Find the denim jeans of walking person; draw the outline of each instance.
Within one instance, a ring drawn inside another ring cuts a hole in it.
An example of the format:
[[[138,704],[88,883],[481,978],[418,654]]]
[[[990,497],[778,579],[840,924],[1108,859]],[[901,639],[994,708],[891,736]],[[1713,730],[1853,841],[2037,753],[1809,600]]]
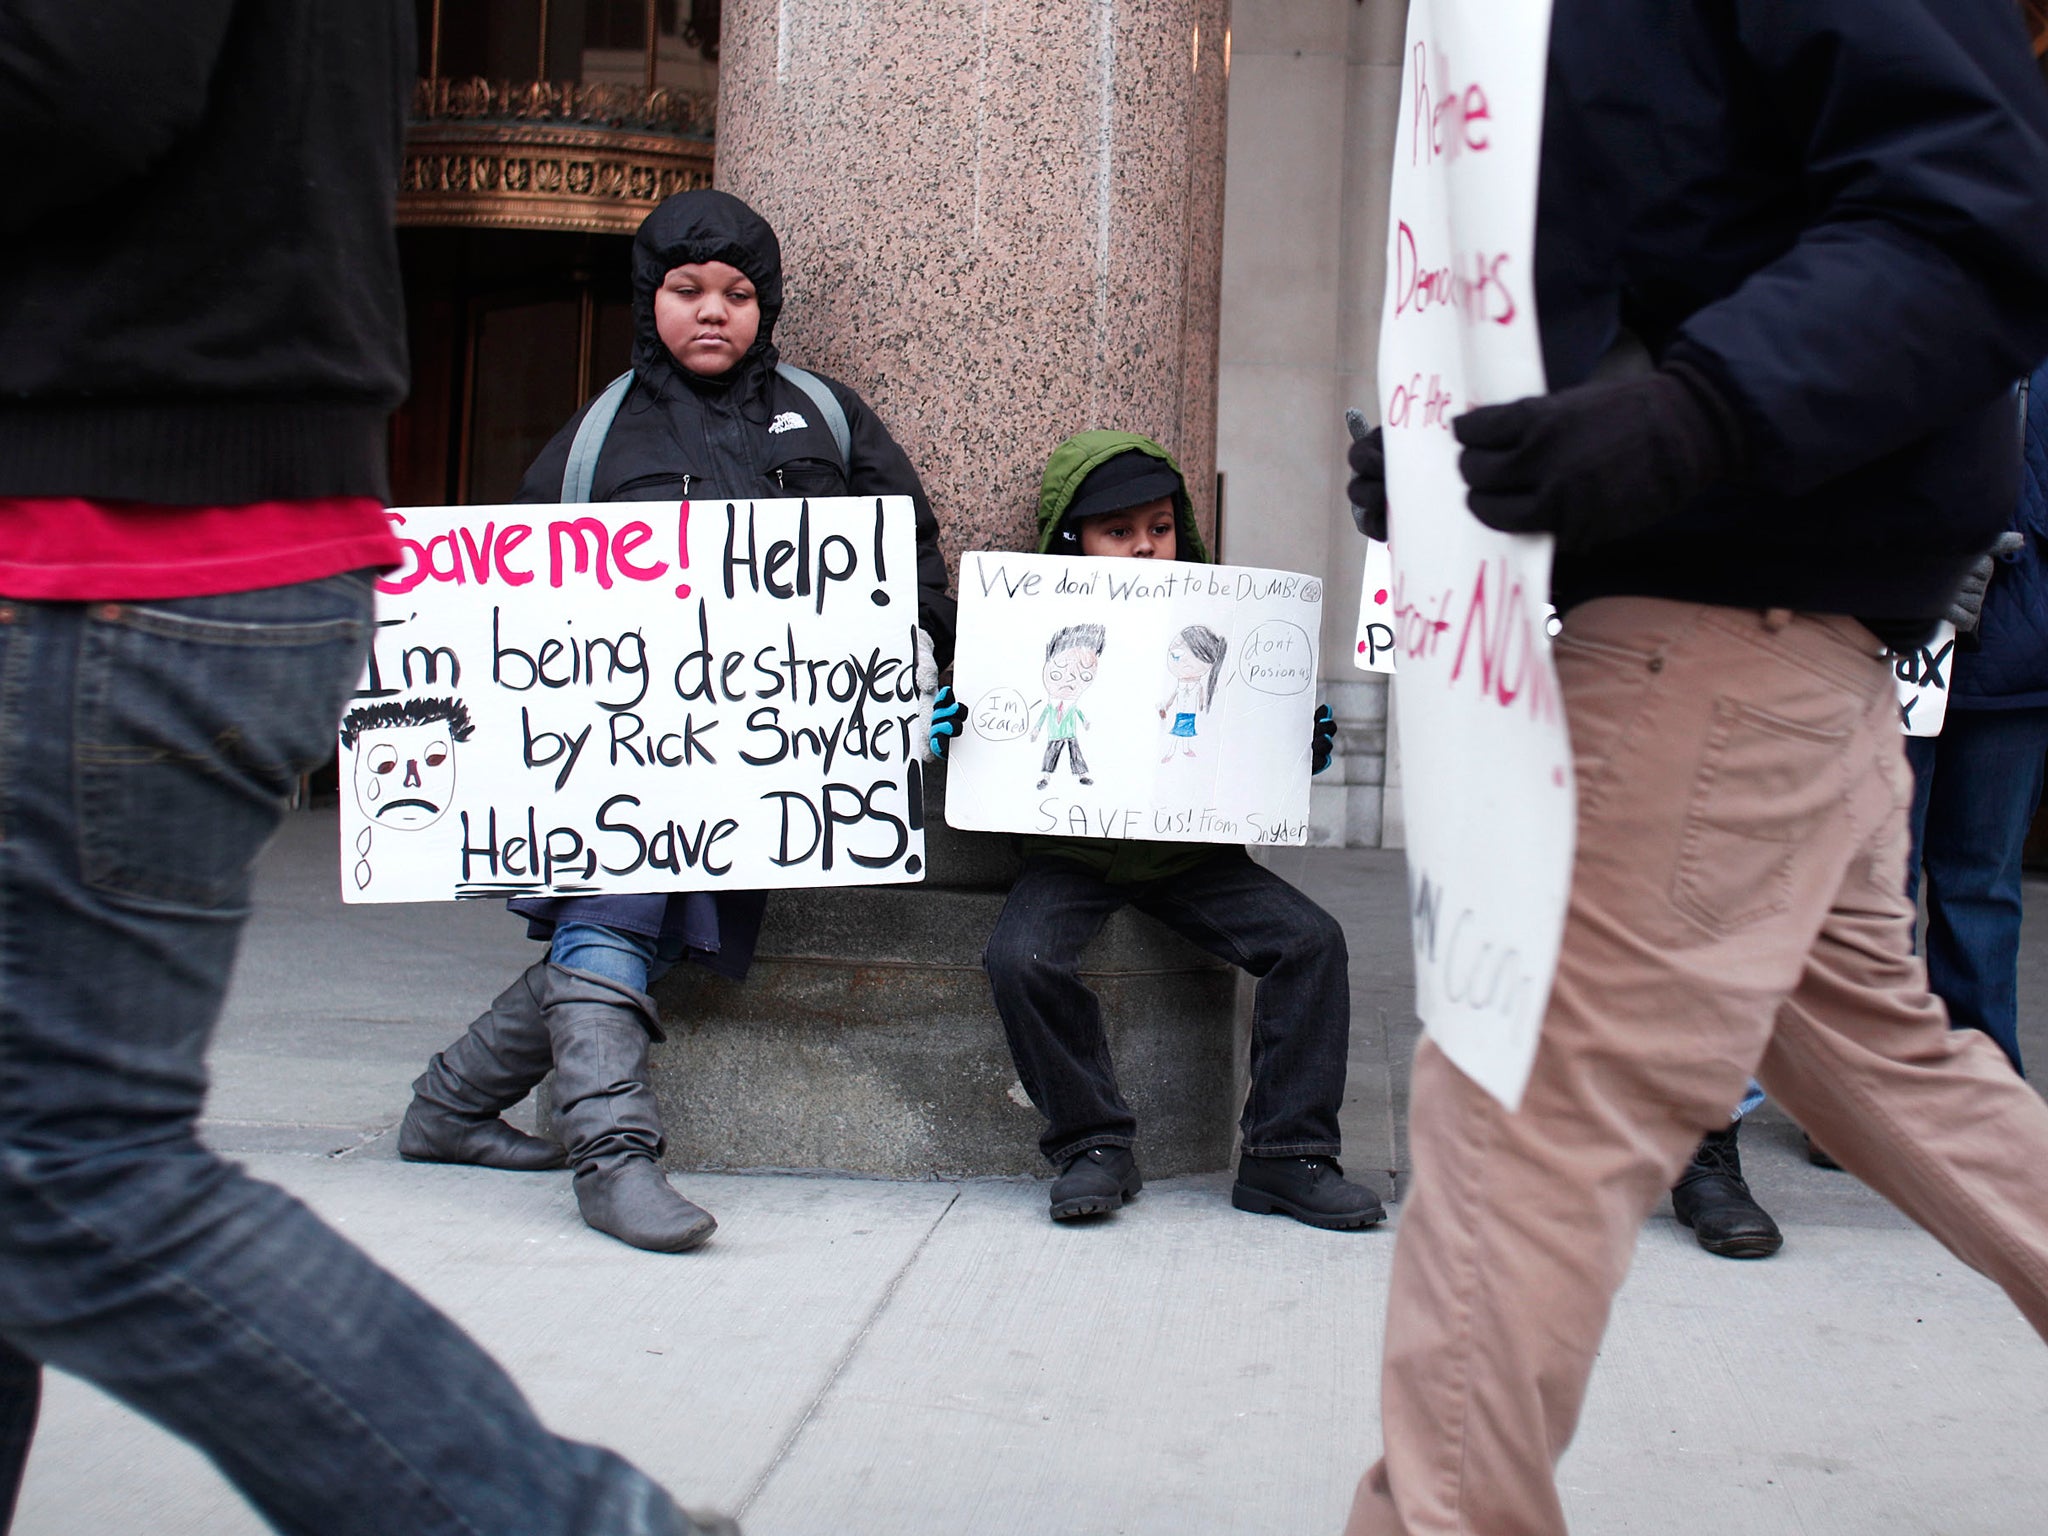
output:
[[[207,1151],[195,1133],[207,1086],[205,1057],[249,906],[251,872],[298,774],[324,760],[367,644],[373,597],[365,579],[345,576],[290,587],[138,604],[0,602],[0,1508],[12,1499],[32,1432],[38,1361],[84,1378],[201,1448],[279,1531],[327,1536],[681,1533],[692,1528],[660,1489],[610,1452],[561,1440],[542,1427],[514,1384],[464,1333],[289,1197]]]
[[[1909,867],[1908,900],[1916,898],[1924,869],[1928,916],[1921,944],[1932,990],[1946,1003],[1953,1026],[1982,1030],[2000,1046],[2016,1070],[2023,1070],[2018,1037],[2017,965],[2022,921],[2022,850],[2043,790],[2044,761],[2048,761],[2048,708],[1950,709],[1940,736],[1907,739],[1907,753],[1914,770],[1913,855]]]
[[[1348,1065],[1349,988],[1344,937],[1335,921],[1297,890],[1235,848],[1169,879],[1113,886],[1081,866],[1056,856],[1027,859],[990,940],[986,960],[995,999],[1025,1089],[1049,1122],[1039,1145],[1055,1165],[1093,1147],[1133,1147],[1138,1123],[1115,1083],[1097,997],[1075,973],[1082,951],[1117,909],[1131,904],[1210,952],[1260,978],[1253,1015],[1248,1094],[1241,1124],[1244,1152],[1263,1157],[1338,1156],[1341,1147],[1338,1120]]]

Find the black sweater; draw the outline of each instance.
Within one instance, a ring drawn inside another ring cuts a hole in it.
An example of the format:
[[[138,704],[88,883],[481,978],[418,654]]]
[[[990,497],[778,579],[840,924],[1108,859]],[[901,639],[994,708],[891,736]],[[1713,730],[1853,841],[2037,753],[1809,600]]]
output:
[[[0,203],[0,496],[68,496],[204,504],[387,493],[386,419],[407,388],[403,304],[392,224],[415,42],[411,0],[18,0],[0,12],[0,158],[8,184]]]

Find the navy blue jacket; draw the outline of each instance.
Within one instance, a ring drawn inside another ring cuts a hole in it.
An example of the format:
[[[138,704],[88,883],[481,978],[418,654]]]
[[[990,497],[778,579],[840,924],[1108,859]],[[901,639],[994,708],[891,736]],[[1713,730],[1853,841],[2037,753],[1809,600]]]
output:
[[[1596,595],[1645,595],[1750,607],[1786,607],[1906,622],[1938,617],[1962,575],[2001,530],[2018,490],[2008,390],[2048,353],[2048,101],[2011,0],[1556,0],[1539,202],[1536,290],[1551,388],[1583,382],[1626,327],[1659,359],[1685,359],[1717,384],[1743,421],[1755,456],[1742,484],[1721,486],[1644,534],[1560,560],[1554,582],[1561,608]]]
[[[2029,391],[2021,491],[2010,526],[2027,536],[2024,546],[2012,556],[2001,557],[1985,599],[1975,647],[1955,653],[1950,679],[1950,709],[1996,710],[2048,706],[2048,366],[2036,372]]]

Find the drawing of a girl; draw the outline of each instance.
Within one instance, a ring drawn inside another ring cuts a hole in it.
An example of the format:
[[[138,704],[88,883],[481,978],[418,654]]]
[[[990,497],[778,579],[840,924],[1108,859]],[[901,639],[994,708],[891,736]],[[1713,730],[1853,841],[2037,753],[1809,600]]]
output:
[[[1168,646],[1167,669],[1174,682],[1158,710],[1163,721],[1172,713],[1169,737],[1181,739],[1183,756],[1196,757],[1193,743],[1197,735],[1196,717],[1209,711],[1222,675],[1229,642],[1205,626],[1195,625],[1183,629]],[[1173,745],[1170,739],[1162,763],[1172,761]]]

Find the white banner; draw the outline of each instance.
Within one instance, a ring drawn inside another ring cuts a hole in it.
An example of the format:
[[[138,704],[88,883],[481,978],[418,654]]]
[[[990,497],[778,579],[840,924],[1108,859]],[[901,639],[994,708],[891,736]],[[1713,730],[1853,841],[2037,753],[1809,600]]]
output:
[[[1512,1110],[1525,1087],[1555,970],[1569,892],[1576,829],[1571,751],[1545,628],[1553,540],[1493,533],[1468,512],[1450,423],[1467,410],[1545,391],[1533,282],[1536,197],[1551,5],[1545,0],[1412,0],[1389,213],[1389,245],[1379,361],[1393,555],[1391,618],[1401,676],[1392,690],[1401,744],[1419,1012],[1435,1041],[1464,1072]]]
[[[406,566],[380,582],[376,639],[359,689],[342,722],[340,756],[343,899],[364,902],[902,882],[920,877],[923,847],[913,643],[917,619],[914,512],[907,497],[810,500],[401,509],[390,514],[408,555]]]
[[[966,726],[950,748],[945,818],[959,828],[1139,840],[1296,845],[1306,841],[1322,583],[1298,573],[1176,562],[968,552],[963,556],[954,689],[967,711]]]
[[[1957,639],[1955,627],[1944,620],[1925,644],[1910,652],[1889,651],[1887,658],[1894,669],[1903,734],[1914,737],[1936,737],[1942,732],[1949,696],[1949,675]]]
[[[1354,665],[1364,671],[1389,674],[1395,672],[1396,632],[1393,623],[1394,566],[1389,545],[1381,541],[1368,539],[1354,658]]]

